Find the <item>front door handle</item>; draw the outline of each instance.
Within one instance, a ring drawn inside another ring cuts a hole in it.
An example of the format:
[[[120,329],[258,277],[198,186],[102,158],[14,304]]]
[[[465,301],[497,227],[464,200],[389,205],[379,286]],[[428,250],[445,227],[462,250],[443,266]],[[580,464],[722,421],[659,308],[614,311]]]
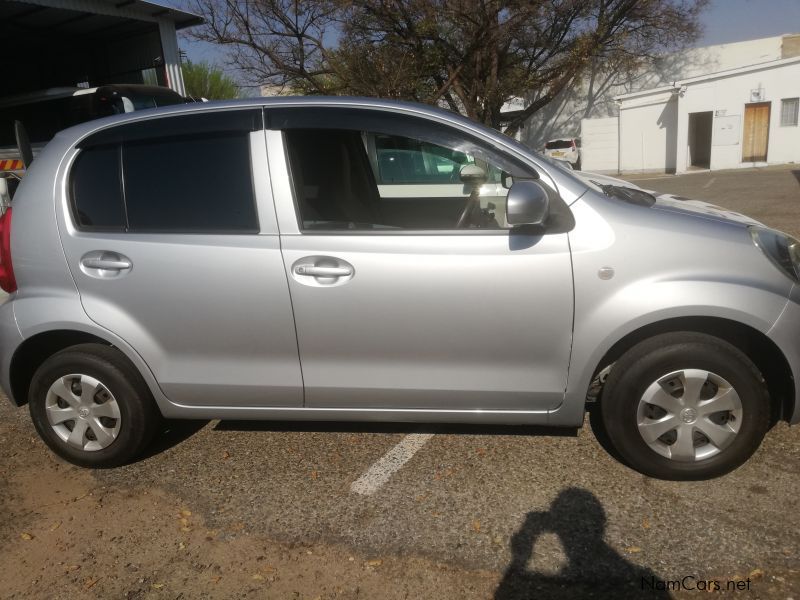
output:
[[[302,275],[318,277],[346,277],[353,274],[352,268],[348,267],[317,266],[309,264],[302,264],[294,266],[294,273],[298,275]]]
[[[345,260],[332,256],[319,255],[315,256],[305,256],[296,260],[291,267],[290,274],[293,279],[304,286],[315,287],[336,287],[347,284],[355,275],[355,268]]]

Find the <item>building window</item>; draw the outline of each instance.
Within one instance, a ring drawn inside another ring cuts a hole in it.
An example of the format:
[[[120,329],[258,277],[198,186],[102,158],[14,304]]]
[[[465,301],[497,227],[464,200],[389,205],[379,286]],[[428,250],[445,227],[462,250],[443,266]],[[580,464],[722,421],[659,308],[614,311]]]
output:
[[[800,98],[790,98],[788,99],[782,99],[781,114],[781,126],[798,126],[798,110],[800,106]]]

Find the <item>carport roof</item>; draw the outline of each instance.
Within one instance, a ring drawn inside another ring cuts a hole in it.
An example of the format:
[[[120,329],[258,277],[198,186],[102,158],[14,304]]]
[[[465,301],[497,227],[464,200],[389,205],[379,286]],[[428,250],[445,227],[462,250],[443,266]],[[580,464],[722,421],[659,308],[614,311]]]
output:
[[[176,30],[204,23],[202,16],[143,0],[8,0],[0,3],[0,22],[19,31],[44,32],[57,35],[84,36],[100,39],[137,34],[152,29],[154,23],[164,20],[173,21]]]

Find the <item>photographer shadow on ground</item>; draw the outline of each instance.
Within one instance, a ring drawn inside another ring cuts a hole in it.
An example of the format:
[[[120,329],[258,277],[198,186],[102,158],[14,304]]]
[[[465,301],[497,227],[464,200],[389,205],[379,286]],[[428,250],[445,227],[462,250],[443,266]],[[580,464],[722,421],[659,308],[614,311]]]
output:
[[[606,514],[599,500],[591,492],[577,488],[566,488],[555,498],[547,512],[532,512],[527,515],[524,524],[511,538],[512,559],[494,596],[495,600],[528,600],[558,598],[582,599],[587,598],[657,598],[661,599],[672,598],[668,591],[653,589],[656,582],[662,579],[650,570],[627,561],[605,542]],[[565,560],[555,572],[542,570],[538,557],[531,562],[537,541],[550,533],[562,544]]]

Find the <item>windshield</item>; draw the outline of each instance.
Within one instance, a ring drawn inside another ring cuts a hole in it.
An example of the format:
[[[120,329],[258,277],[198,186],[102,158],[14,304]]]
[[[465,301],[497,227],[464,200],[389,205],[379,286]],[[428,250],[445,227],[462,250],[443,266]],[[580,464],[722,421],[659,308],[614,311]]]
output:
[[[41,143],[49,141],[59,131],[73,125],[93,118],[91,108],[91,99],[87,96],[66,96],[0,108],[0,146],[16,146],[14,130],[14,121],[18,120],[22,122],[32,143]]]
[[[132,111],[180,104],[184,103],[184,99],[174,92],[172,93],[138,93],[132,94],[128,93],[123,96],[123,101],[127,100],[125,112],[132,112]],[[130,103],[130,108],[127,104]]]
[[[107,116],[140,110],[184,103],[184,98],[171,89],[142,86],[140,91],[127,86],[105,86],[92,90],[80,90],[62,95],[9,106],[0,107],[0,147],[16,147],[14,131],[14,120],[22,121],[32,144],[44,144],[53,138],[57,132],[77,124]]]

